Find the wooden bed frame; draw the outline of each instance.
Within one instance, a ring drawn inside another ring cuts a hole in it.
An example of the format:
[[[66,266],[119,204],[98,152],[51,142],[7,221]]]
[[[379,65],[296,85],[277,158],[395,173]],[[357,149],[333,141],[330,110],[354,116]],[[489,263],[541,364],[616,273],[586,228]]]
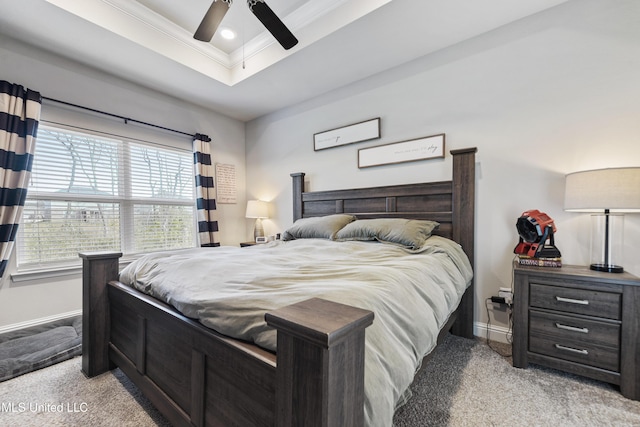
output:
[[[83,263],[83,345],[82,370],[90,378],[118,366],[166,418],[175,426],[358,426],[364,425],[364,329],[373,322],[374,312],[315,298],[265,314],[266,323],[278,330],[277,356],[254,345],[223,336],[182,315],[173,308],[117,281],[121,253],[80,253]],[[360,218],[397,217],[435,220],[442,223],[437,233],[460,243],[473,265],[474,254],[475,148],[453,151],[453,178],[449,181],[347,190],[304,192],[304,173],[293,174],[294,219],[338,213],[354,213]],[[465,293],[457,310],[441,333],[441,337],[450,330],[457,335],[473,338],[474,287],[472,283]]]

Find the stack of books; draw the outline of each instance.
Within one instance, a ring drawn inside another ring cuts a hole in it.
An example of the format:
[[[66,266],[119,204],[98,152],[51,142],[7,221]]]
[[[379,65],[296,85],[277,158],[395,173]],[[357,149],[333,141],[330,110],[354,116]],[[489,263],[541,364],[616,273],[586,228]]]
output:
[[[527,266],[546,267],[562,267],[562,262],[560,257],[549,258],[543,257],[531,257],[524,255],[517,255],[517,261],[519,265]]]

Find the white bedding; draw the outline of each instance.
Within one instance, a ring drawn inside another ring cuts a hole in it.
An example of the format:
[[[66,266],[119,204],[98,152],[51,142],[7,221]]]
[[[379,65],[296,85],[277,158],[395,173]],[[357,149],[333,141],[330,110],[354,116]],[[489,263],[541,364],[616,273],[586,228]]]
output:
[[[435,347],[438,333],[457,305],[472,277],[469,261],[459,245],[449,240],[432,235],[420,251],[409,251],[394,245],[372,242],[337,242],[321,239],[304,239],[238,248],[234,247],[202,248],[146,255],[125,268],[120,275],[120,280],[173,306],[184,314],[225,335],[254,342],[265,349],[276,351],[276,334],[264,321],[264,313],[314,296],[370,310],[375,313],[374,323],[366,331],[365,370],[365,418],[369,426],[391,426],[396,404],[408,388],[423,357]]]

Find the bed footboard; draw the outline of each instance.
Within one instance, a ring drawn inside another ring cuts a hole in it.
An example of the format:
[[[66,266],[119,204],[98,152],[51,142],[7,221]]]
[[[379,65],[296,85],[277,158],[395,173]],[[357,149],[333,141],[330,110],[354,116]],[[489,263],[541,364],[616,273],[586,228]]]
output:
[[[118,261],[121,253],[80,253],[83,263],[83,342],[82,371],[91,378],[117,366],[130,378],[174,426],[198,426],[287,426],[294,425],[317,426],[360,426],[364,424],[364,331],[373,321],[373,312],[316,298],[266,313],[266,322],[278,330],[278,356],[250,344],[225,337],[182,315],[171,307],[118,282]]]
[[[82,364],[82,371],[88,377],[92,377],[115,367],[109,362],[109,308],[106,284],[110,280],[117,279],[119,270],[119,259],[123,253],[105,252],[80,253],[79,255],[83,260],[83,308],[82,317],[83,323],[82,346],[83,351]]]
[[[374,314],[369,311],[317,298],[313,298],[266,314],[267,323],[278,330],[277,343],[278,352],[276,382],[276,426],[364,426],[364,386],[365,328],[373,323]]]

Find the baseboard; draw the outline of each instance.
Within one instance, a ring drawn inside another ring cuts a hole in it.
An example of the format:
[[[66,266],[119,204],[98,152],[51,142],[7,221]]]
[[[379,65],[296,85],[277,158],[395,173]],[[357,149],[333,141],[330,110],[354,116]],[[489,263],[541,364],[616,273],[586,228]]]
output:
[[[512,331],[508,328],[494,325],[490,325],[490,326],[485,323],[478,322],[474,322],[474,335],[486,339],[488,335],[490,340],[499,342],[504,343],[511,343],[511,335]]]
[[[82,309],[69,312],[63,313],[56,315],[35,319],[28,321],[13,324],[2,326],[0,326],[0,334],[6,333],[34,326],[36,326],[56,321],[77,316],[82,314]]]

